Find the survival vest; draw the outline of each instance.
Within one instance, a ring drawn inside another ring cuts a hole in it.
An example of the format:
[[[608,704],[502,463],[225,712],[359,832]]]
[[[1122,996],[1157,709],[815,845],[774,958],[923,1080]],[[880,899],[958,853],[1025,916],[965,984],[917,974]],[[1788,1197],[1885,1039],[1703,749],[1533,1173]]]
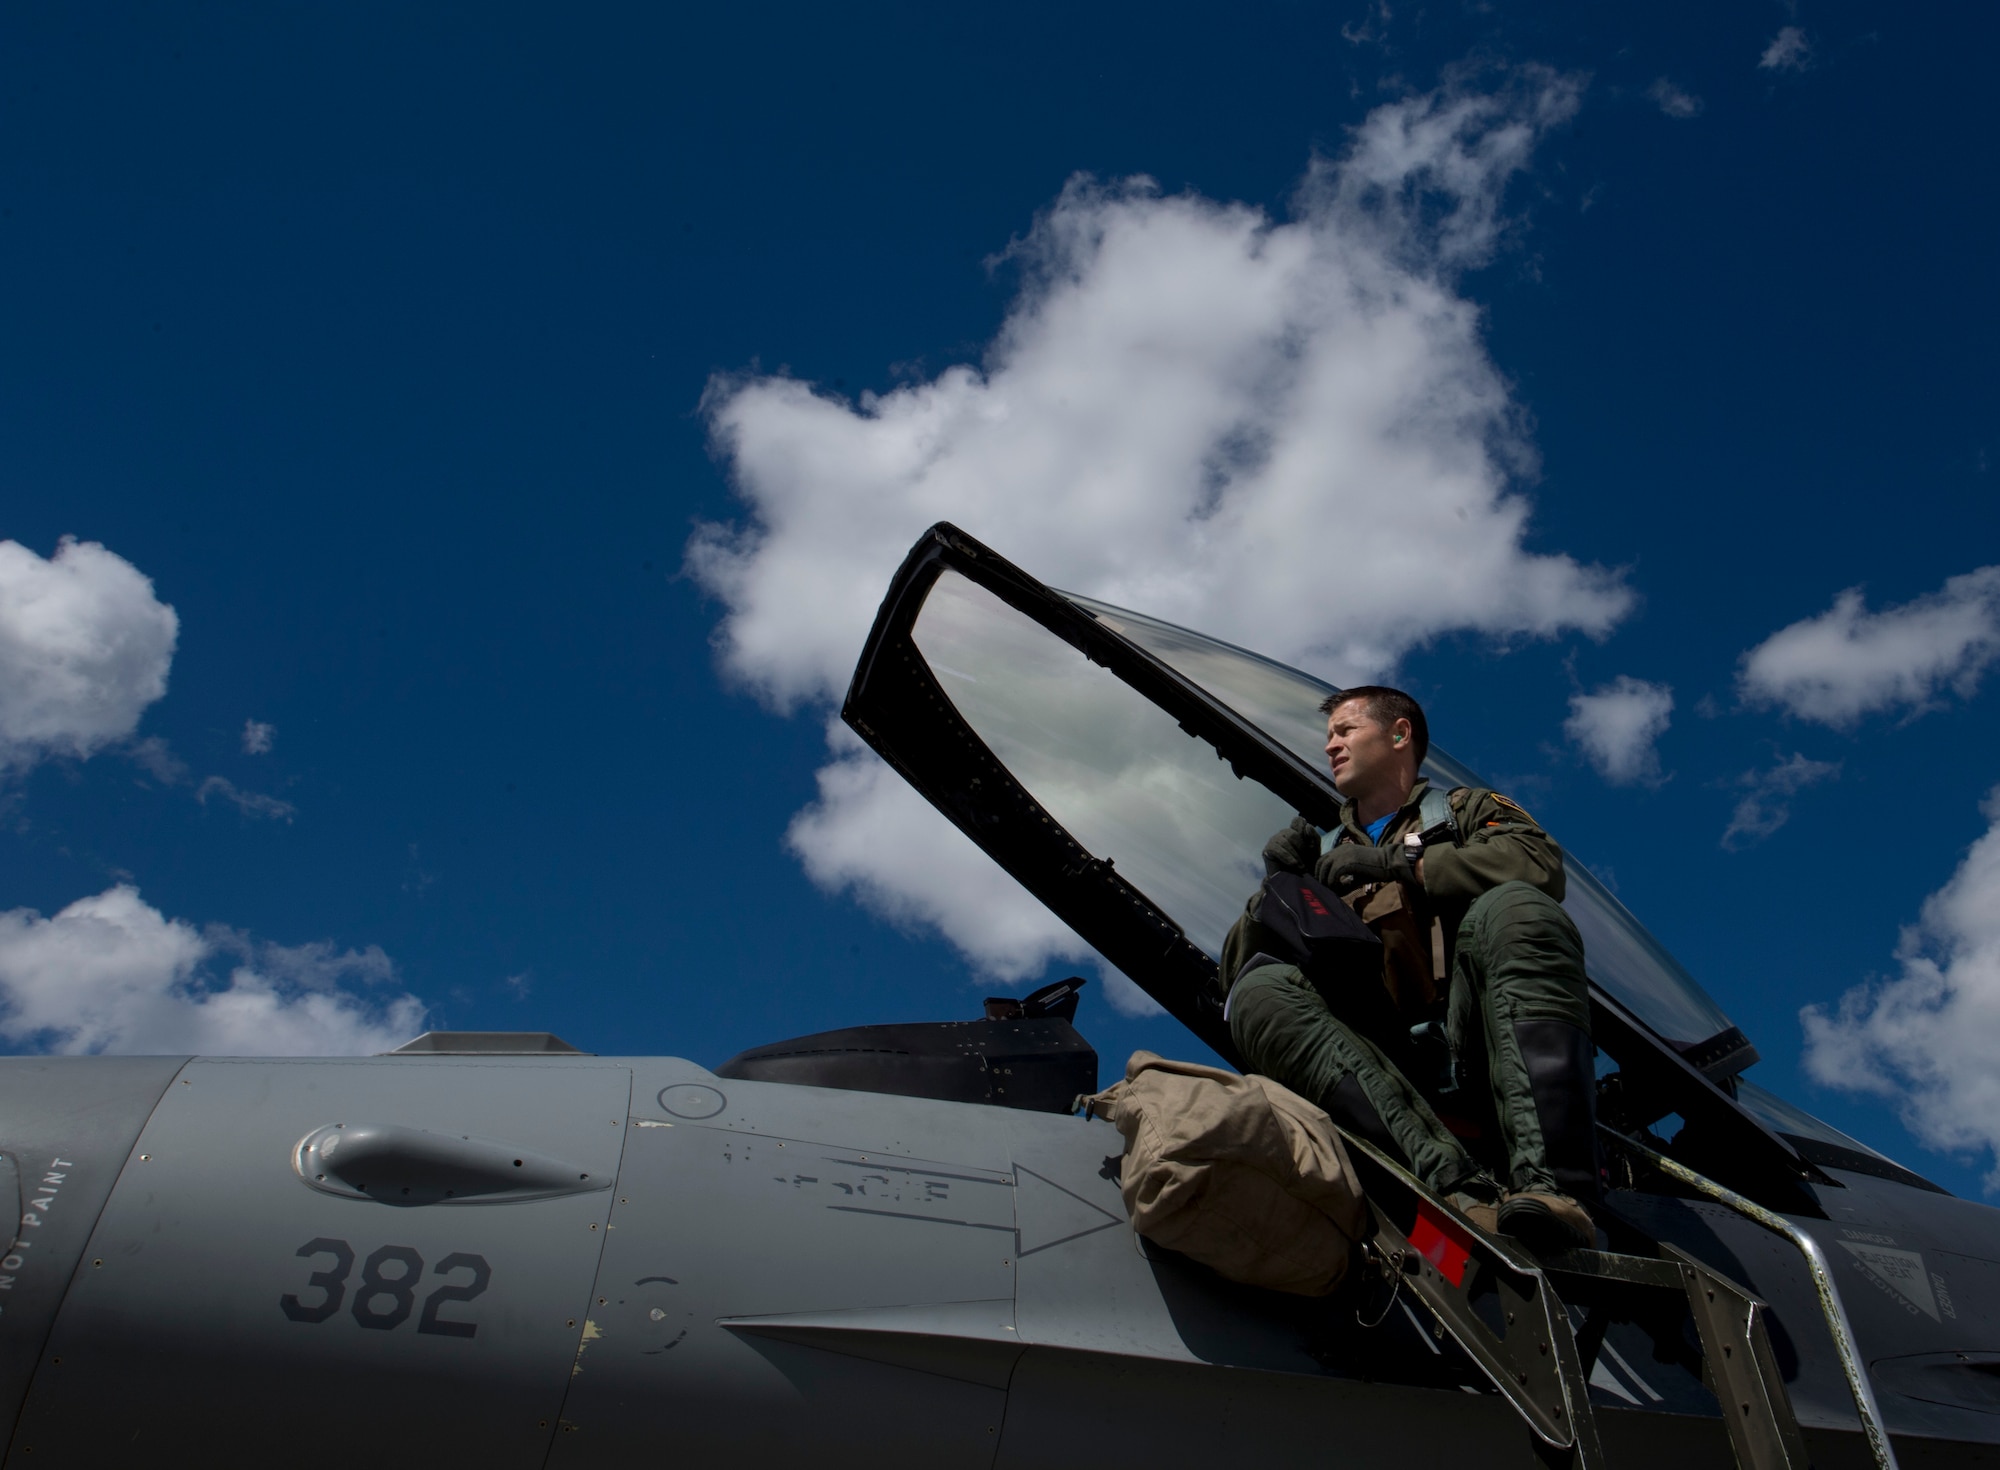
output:
[[[1392,882],[1363,885],[1342,896],[1343,900],[1383,944],[1382,977],[1392,1003],[1409,1025],[1437,1019],[1449,982],[1448,961],[1450,946],[1442,921],[1420,887]],[[1458,819],[1471,792],[1464,786],[1444,790],[1432,785],[1420,797],[1417,832],[1424,837],[1426,846],[1448,843],[1456,847],[1462,840]],[[1348,834],[1344,826],[1324,835],[1323,850],[1333,847]]]

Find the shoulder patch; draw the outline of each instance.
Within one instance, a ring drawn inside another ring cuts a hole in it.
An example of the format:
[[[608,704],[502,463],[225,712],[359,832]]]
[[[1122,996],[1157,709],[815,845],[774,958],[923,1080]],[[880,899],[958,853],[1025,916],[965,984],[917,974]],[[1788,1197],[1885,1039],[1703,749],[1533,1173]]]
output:
[[[1517,814],[1524,820],[1534,825],[1540,826],[1532,816],[1520,805],[1499,792],[1491,792],[1490,795],[1495,803]]]

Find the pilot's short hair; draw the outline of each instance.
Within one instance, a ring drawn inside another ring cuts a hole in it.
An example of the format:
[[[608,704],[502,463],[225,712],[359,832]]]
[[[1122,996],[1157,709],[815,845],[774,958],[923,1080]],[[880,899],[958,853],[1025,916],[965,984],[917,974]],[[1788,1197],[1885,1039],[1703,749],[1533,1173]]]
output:
[[[1406,692],[1386,686],[1358,686],[1329,694],[1318,706],[1320,713],[1329,716],[1342,704],[1363,699],[1371,717],[1388,729],[1399,719],[1409,720],[1416,759],[1419,766],[1426,760],[1429,742],[1427,720],[1420,704]]]

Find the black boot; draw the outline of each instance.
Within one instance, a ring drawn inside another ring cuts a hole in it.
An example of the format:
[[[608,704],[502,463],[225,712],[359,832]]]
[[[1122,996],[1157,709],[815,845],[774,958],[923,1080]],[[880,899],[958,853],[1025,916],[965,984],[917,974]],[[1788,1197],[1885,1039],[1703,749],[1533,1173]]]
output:
[[[1590,1208],[1598,1202],[1600,1191],[1599,1154],[1595,1115],[1595,1051],[1591,1038],[1582,1028],[1563,1021],[1516,1021],[1514,1030],[1526,1067],[1545,1148],[1544,1165],[1560,1191]]]
[[[1515,1022],[1514,1031],[1526,1068],[1544,1145],[1543,1167],[1556,1187],[1551,1191],[1538,1181],[1516,1180],[1525,1187],[1510,1192],[1499,1208],[1500,1228],[1540,1251],[1593,1246],[1596,1237],[1589,1211],[1600,1199],[1600,1181],[1594,1105],[1595,1089],[1594,1047],[1586,1031],[1565,1021]]]

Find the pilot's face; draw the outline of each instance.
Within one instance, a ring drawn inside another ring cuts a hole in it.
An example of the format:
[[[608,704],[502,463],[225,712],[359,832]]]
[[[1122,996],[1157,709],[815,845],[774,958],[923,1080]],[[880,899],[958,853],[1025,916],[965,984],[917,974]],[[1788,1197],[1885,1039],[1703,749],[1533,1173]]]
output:
[[[1329,716],[1325,749],[1334,781],[1343,796],[1359,801],[1382,784],[1400,782],[1403,763],[1402,751],[1408,739],[1407,721],[1395,721],[1395,728],[1386,727],[1375,718],[1365,700],[1356,699],[1337,705]]]

